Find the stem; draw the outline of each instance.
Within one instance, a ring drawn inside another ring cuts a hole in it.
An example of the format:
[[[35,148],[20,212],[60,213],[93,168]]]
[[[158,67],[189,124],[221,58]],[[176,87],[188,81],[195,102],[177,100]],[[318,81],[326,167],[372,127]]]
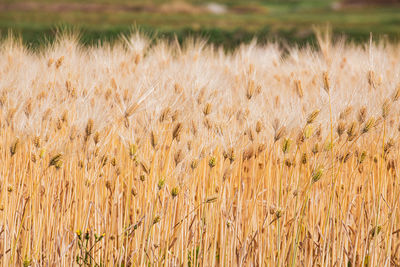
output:
[[[332,189],[330,197],[329,205],[324,227],[324,235],[326,238],[327,232],[327,224],[328,224],[331,211],[331,208],[336,185],[337,177],[335,174],[334,169],[335,171],[334,164],[334,154],[333,135],[333,125],[332,116],[331,97],[330,92],[328,92],[329,100],[330,123],[331,139],[331,144],[330,142],[331,148],[331,168],[332,166],[331,179]],[[325,238],[324,250],[325,253],[327,242]]]
[[[286,154],[284,153],[283,161],[281,169],[279,184],[279,190],[278,201],[278,205],[277,209],[280,209],[281,203],[281,192],[282,188],[283,170],[284,166],[286,157],[285,156]],[[278,248],[277,259],[277,266],[279,267],[280,259],[280,233],[281,229],[280,224],[280,218],[277,218],[277,225],[278,229],[277,244]]]

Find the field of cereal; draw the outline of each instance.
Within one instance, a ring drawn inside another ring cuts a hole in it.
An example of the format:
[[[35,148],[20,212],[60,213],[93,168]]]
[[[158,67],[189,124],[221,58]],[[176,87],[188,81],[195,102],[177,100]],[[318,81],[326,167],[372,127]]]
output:
[[[398,44],[372,42],[359,45],[331,41],[329,35],[318,34],[319,48],[292,48],[285,50],[274,44],[259,45],[252,43],[240,46],[230,53],[199,40],[188,40],[182,45],[161,40],[151,43],[146,36],[134,32],[116,43],[89,47],[80,46],[74,34],[59,35],[55,43],[33,52],[15,38],[5,39],[0,45],[0,261],[3,266],[323,266],[400,266],[399,147],[400,50]]]

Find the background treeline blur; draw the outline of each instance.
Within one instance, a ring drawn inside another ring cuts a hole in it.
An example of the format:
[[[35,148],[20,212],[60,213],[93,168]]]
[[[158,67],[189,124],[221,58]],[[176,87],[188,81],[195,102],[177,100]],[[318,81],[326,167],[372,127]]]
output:
[[[344,2],[351,3],[359,3],[363,4],[367,3],[372,4],[391,4],[400,3],[400,0],[344,0]]]
[[[10,30],[22,37],[23,41],[33,47],[37,47],[45,42],[52,41],[60,28],[72,28],[81,32],[81,40],[85,45],[118,39],[120,35],[129,33],[133,28],[137,28],[153,37],[176,38],[181,41],[189,37],[201,37],[216,45],[222,45],[228,49],[236,47],[239,43],[248,42],[255,38],[261,43],[276,40],[282,43],[303,45],[316,43],[312,27],[330,25],[335,36],[346,36],[347,40],[359,42],[368,40],[371,32],[375,40],[383,39],[398,41],[400,34],[400,0],[234,0],[144,0],[62,0],[58,1],[42,0],[1,0],[0,5],[0,33],[3,38]]]

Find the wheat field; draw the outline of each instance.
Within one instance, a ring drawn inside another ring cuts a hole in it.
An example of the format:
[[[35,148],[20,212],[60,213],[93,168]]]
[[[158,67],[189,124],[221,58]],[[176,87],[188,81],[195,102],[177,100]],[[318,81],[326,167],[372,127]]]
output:
[[[15,37],[7,38],[0,43],[0,260],[1,266],[400,266],[399,153],[400,45],[378,42],[357,45],[340,41],[332,42],[329,35],[318,34],[319,48],[283,48],[276,44],[259,45],[255,42],[238,47],[235,51],[227,52],[199,40],[187,40],[185,45],[159,40],[154,41],[137,32],[113,44],[84,47],[79,45],[77,34],[61,34],[56,42],[36,51],[29,50]]]

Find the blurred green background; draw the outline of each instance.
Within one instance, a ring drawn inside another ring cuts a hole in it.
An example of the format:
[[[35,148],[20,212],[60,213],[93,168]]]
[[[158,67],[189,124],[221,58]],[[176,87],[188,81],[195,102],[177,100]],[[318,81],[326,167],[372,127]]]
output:
[[[53,40],[58,28],[73,28],[81,33],[81,42],[85,44],[93,44],[117,39],[120,35],[128,33],[135,27],[155,37],[174,38],[175,35],[181,41],[190,36],[200,36],[217,45],[222,45],[226,48],[233,48],[242,42],[247,42],[256,37],[261,43],[271,40],[277,40],[282,43],[303,45],[316,42],[312,27],[330,25],[335,36],[345,35],[347,39],[358,42],[368,40],[371,32],[375,39],[386,38],[397,42],[400,36],[400,0],[230,0],[212,0],[208,1],[192,0],[150,0],[146,1],[132,0],[64,0],[59,1],[43,0],[0,0],[0,33],[3,38],[10,30],[22,36],[24,42],[34,47]]]

